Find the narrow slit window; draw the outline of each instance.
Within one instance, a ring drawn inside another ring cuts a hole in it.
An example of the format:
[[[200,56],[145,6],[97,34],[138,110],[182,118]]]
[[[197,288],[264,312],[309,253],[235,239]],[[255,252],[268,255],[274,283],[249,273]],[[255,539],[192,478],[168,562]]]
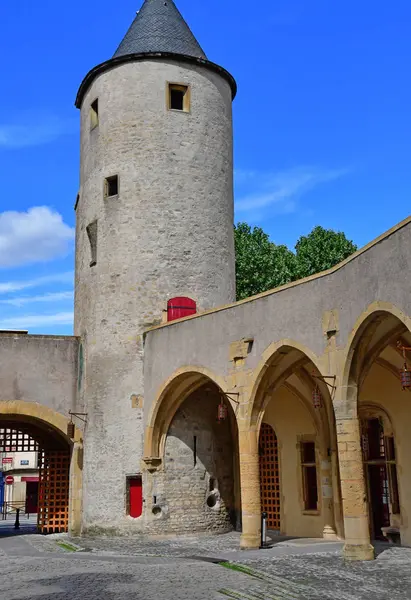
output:
[[[190,108],[190,100],[189,87],[184,85],[176,84],[169,84],[168,89],[168,105],[169,109],[174,110],[185,112],[189,112]]]
[[[304,510],[318,510],[317,472],[315,452],[315,442],[301,442],[301,460],[303,480],[303,488]]]
[[[119,195],[118,194],[119,187],[118,182],[118,177],[119,176],[116,175],[108,177],[105,179],[104,190],[104,194],[105,198],[106,198]]]
[[[98,126],[99,122],[99,120],[98,99],[96,99],[91,103],[90,108],[90,125],[91,129],[93,129]]]
[[[97,220],[88,225],[86,228],[87,234],[89,240],[91,257],[90,263],[90,267],[96,266],[97,262],[97,241],[98,229]]]

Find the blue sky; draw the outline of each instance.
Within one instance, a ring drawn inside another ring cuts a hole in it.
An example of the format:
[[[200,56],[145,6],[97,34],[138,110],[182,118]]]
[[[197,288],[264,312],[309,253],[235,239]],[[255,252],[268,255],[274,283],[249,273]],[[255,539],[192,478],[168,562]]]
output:
[[[409,79],[411,3],[407,0],[388,3],[381,0],[274,0],[251,3],[240,0],[177,0],[177,4],[210,59],[222,65],[234,75],[240,88],[234,106],[236,197],[236,218],[264,228],[275,242],[293,247],[298,237],[318,224],[343,231],[360,247],[408,215],[411,192],[411,84]],[[68,3],[24,0],[1,3],[2,43],[2,93],[0,97],[0,170],[3,187],[0,199],[0,329],[28,329],[32,333],[72,333],[74,206],[78,184],[78,114],[73,105],[78,86],[88,70],[112,55],[140,6],[140,0],[101,1],[97,4],[74,0]]]

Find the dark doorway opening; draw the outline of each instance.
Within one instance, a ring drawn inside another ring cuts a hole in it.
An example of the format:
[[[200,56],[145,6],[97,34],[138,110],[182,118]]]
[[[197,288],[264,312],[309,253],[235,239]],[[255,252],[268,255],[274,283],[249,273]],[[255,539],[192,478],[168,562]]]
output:
[[[391,527],[391,515],[400,513],[395,445],[393,436],[385,434],[382,418],[374,417],[362,420],[362,437],[364,468],[366,478],[368,499],[371,537],[375,539],[387,541],[383,533],[383,528]]]
[[[25,512],[28,514],[38,514],[38,493],[39,485],[38,481],[36,482],[32,482],[26,481],[26,499]]]
[[[368,477],[369,485],[370,503],[372,526],[375,539],[385,539],[381,531],[383,527],[388,527],[390,524],[389,497],[389,492],[387,472],[385,465],[368,465]]]

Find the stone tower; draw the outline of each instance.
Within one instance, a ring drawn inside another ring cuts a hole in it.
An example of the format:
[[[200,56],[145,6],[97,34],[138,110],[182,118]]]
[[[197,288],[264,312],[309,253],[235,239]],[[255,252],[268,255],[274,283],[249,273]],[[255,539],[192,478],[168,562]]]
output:
[[[126,475],[140,472],[143,443],[143,331],[161,320],[169,298],[186,295],[196,301],[198,312],[235,300],[233,221],[232,102],[236,90],[235,81],[227,71],[208,60],[172,0],[146,0],[113,57],[90,71],[81,84],[76,100],[81,116],[80,188],[76,208],[76,267],[75,334],[81,338],[78,392],[80,403],[88,415],[84,452],[83,529],[130,528],[130,519],[126,518]],[[133,526],[141,527],[141,518]]]

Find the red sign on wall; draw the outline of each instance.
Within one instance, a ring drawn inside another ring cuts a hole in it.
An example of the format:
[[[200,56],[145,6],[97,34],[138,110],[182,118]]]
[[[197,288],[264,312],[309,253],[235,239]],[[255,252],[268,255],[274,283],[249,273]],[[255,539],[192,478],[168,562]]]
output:
[[[2,464],[11,464],[13,462],[13,458],[11,457],[3,457],[2,460]]]
[[[9,476],[6,477],[5,480],[6,485],[12,485],[14,482],[14,477],[9,475]]]

